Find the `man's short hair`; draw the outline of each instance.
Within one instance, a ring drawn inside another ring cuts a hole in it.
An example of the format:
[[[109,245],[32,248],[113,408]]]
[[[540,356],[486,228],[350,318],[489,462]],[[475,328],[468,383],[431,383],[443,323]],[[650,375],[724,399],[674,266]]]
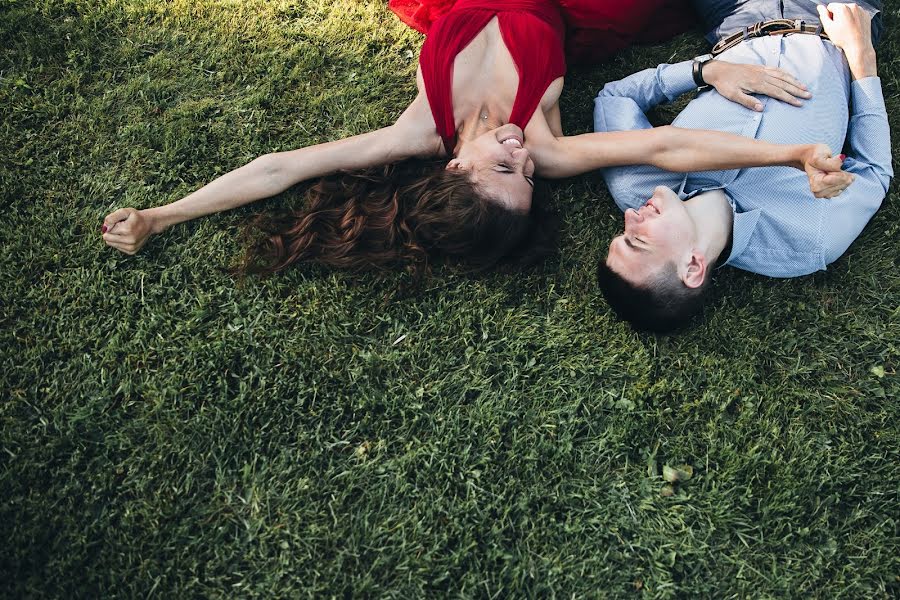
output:
[[[598,280],[602,293],[611,307],[618,317],[629,322],[636,330],[660,333],[667,333],[687,326],[703,307],[710,278],[709,273],[699,288],[691,288],[685,285],[677,275],[677,268],[674,262],[667,263],[649,282],[642,285],[633,284],[614,271],[606,263],[604,259],[598,263]]]

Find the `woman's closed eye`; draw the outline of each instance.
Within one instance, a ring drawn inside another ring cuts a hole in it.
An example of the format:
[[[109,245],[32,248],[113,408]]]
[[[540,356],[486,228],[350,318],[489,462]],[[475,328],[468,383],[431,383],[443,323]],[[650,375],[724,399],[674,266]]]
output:
[[[501,164],[494,169],[498,172],[508,174],[514,174],[515,170],[508,166],[509,165]],[[534,181],[533,177],[522,174],[527,183],[533,188],[534,186]]]

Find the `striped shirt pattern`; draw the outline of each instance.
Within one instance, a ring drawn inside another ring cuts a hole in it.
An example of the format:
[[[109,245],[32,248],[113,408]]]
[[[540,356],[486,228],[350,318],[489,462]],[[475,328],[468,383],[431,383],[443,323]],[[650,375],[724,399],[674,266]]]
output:
[[[710,189],[723,189],[734,211],[733,242],[727,265],[773,277],[795,277],[822,270],[846,251],[881,205],[892,177],[890,135],[879,77],[864,78],[851,83],[849,69],[842,50],[814,35],[794,35],[749,39],[719,56],[719,60],[783,68],[805,84],[813,95],[800,108],[760,95],[763,111],[758,113],[728,100],[711,90],[700,93],[678,116],[672,124],[684,128],[717,130],[782,144],[826,143],[835,154],[846,148],[845,170],[856,175],[855,181],[840,195],[831,199],[814,198],[805,172],[785,166],[678,174],[645,165],[603,169],[603,175],[619,209],[640,208],[658,185],[669,186],[685,199]],[[659,103],[669,102],[695,88],[691,73],[692,61],[651,68],[605,86],[595,101],[594,123],[596,132],[652,128],[644,113]]]

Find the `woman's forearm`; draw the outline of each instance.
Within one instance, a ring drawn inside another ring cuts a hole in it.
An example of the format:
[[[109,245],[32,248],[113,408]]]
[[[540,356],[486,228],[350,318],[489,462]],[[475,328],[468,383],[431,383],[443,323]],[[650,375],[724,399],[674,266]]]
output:
[[[146,209],[141,212],[152,221],[152,233],[159,233],[173,225],[199,217],[235,208],[257,200],[275,195],[287,188],[277,177],[277,162],[272,155],[264,155],[237,169],[225,174],[185,197],[167,205]]]
[[[295,150],[268,154],[220,177],[192,193],[170,204],[140,211],[130,207],[120,208],[105,216],[101,229],[104,241],[109,245],[129,254],[137,252],[152,234],[159,233],[173,225],[199,217],[235,208],[279,193],[300,182],[339,172],[369,168],[417,156],[430,156],[441,152],[440,138],[434,129],[430,111],[421,93],[394,124],[371,132]]]
[[[245,165],[220,177],[189,195],[171,204],[141,211],[153,222],[153,232],[158,233],[172,225],[203,216],[235,208],[257,200],[273,196],[300,182],[345,170],[357,170],[405,159],[419,152],[414,135],[409,134],[400,124],[339,140],[299,149],[264,155]]]
[[[783,165],[802,169],[805,155],[810,151],[812,145],[779,145],[731,134],[713,131],[685,129],[670,126],[648,129],[591,133],[557,138],[552,145],[535,149],[531,154],[541,176],[551,178],[564,178],[607,167],[648,164],[674,172],[683,172]]]
[[[686,172],[768,166],[787,166],[803,170],[804,158],[810,151],[813,145],[788,145],[776,144],[737,135],[713,131],[686,129],[669,126],[654,129],[662,139],[647,155],[648,164],[676,172]]]

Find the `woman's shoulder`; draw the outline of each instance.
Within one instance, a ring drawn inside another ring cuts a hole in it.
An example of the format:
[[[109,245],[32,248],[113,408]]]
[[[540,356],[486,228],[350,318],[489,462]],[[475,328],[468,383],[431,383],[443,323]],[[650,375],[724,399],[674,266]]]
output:
[[[404,143],[413,149],[414,156],[423,157],[432,157],[443,156],[445,153],[442,139],[438,132],[432,112],[428,102],[427,96],[424,91],[420,91],[415,98],[397,120],[394,126],[398,136],[402,137]]]

